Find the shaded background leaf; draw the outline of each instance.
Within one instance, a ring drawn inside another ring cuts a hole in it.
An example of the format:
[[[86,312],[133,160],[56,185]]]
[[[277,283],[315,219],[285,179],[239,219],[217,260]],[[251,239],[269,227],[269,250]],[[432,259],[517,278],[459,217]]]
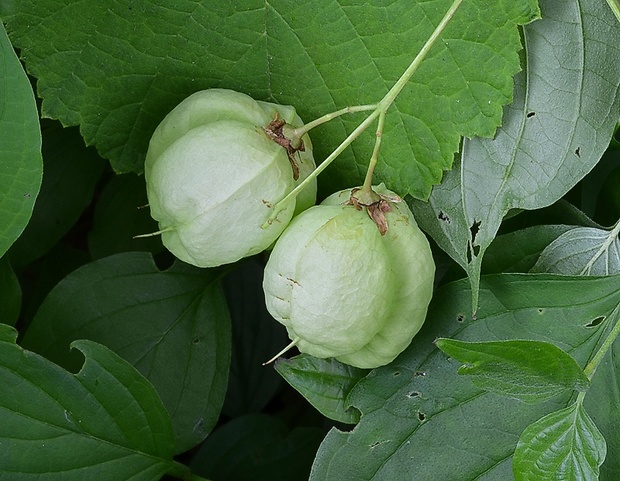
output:
[[[85,479],[134,479],[138,481],[155,481],[170,468],[174,445],[170,419],[153,386],[130,365],[103,346],[89,341],[76,341],[73,345],[87,357],[78,375],[73,375],[40,356],[22,349],[14,343],[17,334],[14,330],[12,340],[8,327],[0,325],[0,379],[4,388],[0,403],[0,439],[3,447],[0,451],[0,471],[16,481],[34,479],[77,481]]]
[[[43,147],[44,173],[40,192],[31,218],[23,233],[10,249],[8,254],[13,265],[18,269],[41,257],[54,247],[58,242],[76,223],[81,215],[92,201],[95,188],[106,165],[93,148],[86,148],[78,130],[74,128],[64,129],[56,122],[47,122],[43,123]]]
[[[163,250],[163,246],[160,236],[155,236],[143,238],[133,238],[137,235],[154,232],[159,229],[158,224],[151,218],[149,209],[145,208],[148,203],[144,178],[133,174],[112,176],[106,183],[96,203],[93,215],[92,227],[88,234],[88,246],[91,256],[96,259],[127,251],[148,251],[154,254]]]
[[[215,430],[200,449],[194,458],[191,465],[193,471],[214,481],[274,481],[296,481],[307,479],[316,450],[324,436],[324,432],[317,428],[296,428],[290,431],[284,422],[274,417],[263,414],[251,414],[236,418]]]
[[[0,130],[1,134],[0,139],[0,257],[2,257],[28,224],[41,183],[42,174],[41,145],[41,136],[38,118],[38,113],[32,88],[7,36],[4,26],[0,21]]]
[[[518,338],[552,342],[569,354],[583,367],[606,334],[607,322],[591,323],[594,319],[611,313],[620,301],[619,277],[591,278],[542,275],[502,274],[482,277],[480,307],[477,319],[471,319],[471,292],[466,279],[450,284],[437,291],[431,304],[427,321],[408,349],[390,365],[376,370],[357,384],[347,400],[362,412],[361,422],[348,434],[332,428],[319,450],[312,471],[311,480],[387,480],[402,479],[403,474],[420,481],[430,480],[461,481],[475,479],[483,481],[512,480],[512,456],[519,437],[526,427],[550,412],[569,406],[571,393],[560,395],[545,403],[531,405],[483,391],[473,385],[468,378],[457,374],[458,362],[450,361],[432,343],[438,337],[450,337],[465,341],[514,339]],[[584,405],[607,440],[609,452],[620,451],[620,433],[617,413],[609,414],[609,407],[615,405],[618,389],[619,347],[617,343],[599,367]],[[601,468],[601,481],[615,481],[620,468],[617,456],[610,456]]]
[[[486,250],[496,234],[505,214],[512,208],[535,209],[552,204],[565,194],[594,167],[609,144],[620,111],[620,49],[614,39],[620,38],[620,26],[605,3],[592,0],[544,0],[540,2],[543,20],[524,26],[525,55],[524,72],[516,76],[514,102],[505,110],[502,127],[493,140],[476,138],[464,141],[461,162],[432,193],[428,203],[414,202],[414,210],[419,223],[450,256],[465,269],[472,283],[475,304],[482,260]]]
[[[186,451],[203,440],[216,423],[224,400],[230,362],[230,320],[224,297],[218,282],[218,271],[193,268],[179,262],[165,272],[158,270],[149,253],[124,253],[87,264],[65,278],[48,295],[24,335],[22,345],[69,369],[74,369],[79,363],[79,357],[69,354],[69,344],[75,339],[90,339],[104,344],[136,367],[156,388],[172,419],[177,452]]]
[[[562,234],[573,227],[566,225],[541,225],[534,226],[497,236],[490,245],[483,259],[482,272],[487,274],[505,272],[520,272],[525,273],[530,271],[545,248]]]
[[[232,320],[232,357],[227,391],[223,412],[230,417],[259,412],[268,404],[281,386],[281,377],[271,368],[262,364],[289,342],[285,329],[271,317],[266,308],[264,294],[262,290],[263,267],[257,258],[249,258],[240,263],[235,270],[227,274],[222,281]]]
[[[79,125],[88,145],[95,144],[103,156],[110,159],[116,172],[141,171],[148,140],[156,125],[181,100],[197,90],[212,87],[236,88],[259,99],[294,105],[306,121],[347,106],[377,102],[403,72],[448,9],[452,1],[420,2],[405,0],[356,3],[321,0],[312,2],[243,0],[236,2],[164,2],[97,0],[63,3],[50,0],[20,0],[1,4],[0,11],[29,71],[37,78],[44,116],[60,119],[65,125]],[[530,22],[539,15],[535,0],[503,0],[490,3],[485,0],[465,1],[436,45],[388,115],[377,177],[402,195],[428,196],[431,185],[438,183],[443,171],[450,168],[462,134],[491,136],[501,121],[502,106],[512,101],[513,76],[519,69],[518,51],[521,47],[517,25]],[[375,138],[370,131],[323,177],[326,193],[362,182]],[[359,115],[331,122],[317,131],[317,158],[325,158],[361,120]]]
[[[6,257],[0,257],[0,322],[9,325],[14,325],[17,321],[21,308],[22,293],[20,284],[13,270],[11,265]]]
[[[570,275],[589,275],[600,276],[620,273],[620,222],[611,230],[591,228],[575,228],[561,235],[545,248],[532,270],[534,272],[546,272]]]

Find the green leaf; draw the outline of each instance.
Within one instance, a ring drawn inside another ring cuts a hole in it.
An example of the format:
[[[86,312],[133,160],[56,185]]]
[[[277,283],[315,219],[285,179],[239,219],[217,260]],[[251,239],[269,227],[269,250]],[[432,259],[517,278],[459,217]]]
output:
[[[0,21],[0,130],[1,134],[0,139],[0,256],[1,258],[22,232],[30,219],[36,198],[40,188],[43,168],[41,157],[41,136],[35,99],[30,83],[16,55],[4,29],[4,25]]]
[[[599,481],[599,468],[606,456],[606,444],[604,438],[585,410],[581,402],[577,402],[566,408],[550,414],[529,426],[521,436],[514,455],[513,466],[516,481],[561,481],[568,480]]]
[[[549,205],[560,198],[595,166],[608,146],[616,124],[620,107],[620,51],[616,39],[620,37],[620,27],[605,3],[592,0],[545,0],[541,2],[542,20],[524,27],[526,57],[524,67],[525,72],[517,76],[514,102],[506,109],[502,125],[494,139],[473,139],[464,141],[461,162],[432,193],[428,203],[416,203],[415,212],[419,223],[450,256],[465,269],[471,281],[475,308],[482,258],[497,232],[504,215],[511,209],[536,209]]]
[[[437,347],[454,359],[466,364],[458,369],[458,373],[469,376],[475,385],[485,390],[518,399],[530,403],[541,402],[561,393],[571,390],[586,391],[590,384],[588,378],[573,358],[554,345],[547,342],[524,340],[492,341],[488,342],[466,342],[441,338],[436,341]]]
[[[154,253],[160,252],[163,248],[160,236],[155,236],[143,238],[134,238],[134,236],[157,231],[159,228],[157,224],[150,216],[149,209],[144,208],[148,203],[144,178],[131,174],[114,176],[106,184],[98,198],[93,216],[93,226],[88,235],[88,247],[92,257],[96,259],[127,251],[148,251]]]
[[[559,236],[572,228],[572,226],[564,225],[539,225],[497,236],[490,245],[483,259],[482,272],[487,274],[505,272],[529,272],[534,265],[544,249]]]
[[[582,227],[573,229],[563,234],[551,243],[542,253],[532,271],[537,272],[546,272],[570,275],[608,275],[620,273],[620,221],[610,230]]]
[[[214,480],[239,481],[274,481],[296,481],[307,479],[314,456],[324,434],[320,428],[297,428],[290,431],[282,421],[264,414],[252,414],[233,419],[213,432],[205,442],[192,461],[192,471]]]
[[[0,323],[14,326],[19,316],[21,308],[22,294],[20,283],[14,273],[11,265],[5,256],[0,258]]]
[[[373,371],[356,385],[347,398],[348,403],[360,410],[363,416],[355,429],[349,432],[331,429],[317,454],[310,479],[314,481],[414,479],[418,481],[484,481],[513,481],[512,456],[519,437],[528,426],[547,414],[571,405],[571,393],[561,394],[544,403],[532,404],[486,392],[474,385],[468,377],[458,375],[455,366],[432,342],[439,337],[449,337],[469,342],[483,338],[497,340],[516,338],[552,342],[573,357],[579,365],[584,365],[592,356],[605,336],[608,322],[591,322],[614,311],[620,301],[619,276],[595,278],[524,274],[503,274],[483,277],[481,281],[480,306],[477,318],[471,319],[471,291],[467,279],[444,286],[435,293],[425,325],[407,350],[390,365]],[[584,403],[606,439],[610,453],[620,453],[620,416],[616,408],[620,382],[617,375],[620,369],[620,344],[616,343],[598,368]],[[601,467],[601,481],[615,481],[620,470],[620,457],[614,454]]]
[[[232,320],[232,356],[229,380],[223,412],[231,417],[260,411],[269,403],[281,386],[281,377],[271,369],[265,367],[263,363],[288,342],[288,337],[284,328],[272,318],[266,308],[262,286],[264,267],[255,257],[245,260],[222,280]]]
[[[9,250],[9,256],[14,266],[18,268],[30,263],[50,251],[54,246],[70,229],[77,221],[92,200],[96,185],[106,165],[105,161],[98,157],[94,149],[85,147],[77,129],[63,129],[58,122],[44,124],[43,133],[43,155],[45,171],[40,191],[30,221],[22,234]]]
[[[138,481],[157,480],[171,467],[174,446],[170,419],[152,385],[130,365],[103,346],[89,341],[77,341],[72,345],[81,351],[86,359],[79,373],[74,375],[38,355],[24,350],[15,344],[16,332],[0,325],[0,384],[4,387],[0,402],[0,471],[15,481],[26,481],[34,478],[42,480],[130,479]]]
[[[124,253],[87,264],[68,276],[54,288],[44,301],[24,336],[22,345],[71,370],[78,364],[78,358],[68,356],[68,346],[75,338],[84,338],[103,343],[136,367],[155,387],[171,416],[175,438],[175,452],[186,451],[203,440],[217,421],[225,395],[230,359],[230,321],[224,298],[218,283],[218,271],[197,269],[178,263],[168,270],[160,272],[148,253]]]
[[[306,354],[302,354],[291,359],[281,359],[276,362],[275,367],[282,377],[305,397],[317,410],[330,419],[349,424],[355,424],[359,421],[360,415],[359,411],[347,405],[346,400],[349,393],[356,384],[367,375],[368,371],[350,366],[339,362],[334,359],[320,359]]]
[[[94,144],[119,172],[140,171],[151,133],[167,112],[191,93],[209,87],[233,88],[260,99],[295,105],[304,120],[308,121],[350,105],[377,103],[409,65],[453,1],[447,0],[432,2],[405,0],[363,3],[323,0],[302,3],[294,0],[223,2],[190,1],[163,5],[140,0],[130,4],[108,0],[91,0],[67,3],[50,0],[19,0],[3,4],[0,11],[31,73],[36,76],[44,114],[71,125],[78,124],[88,144]],[[427,197],[433,184],[440,182],[443,171],[450,168],[462,134],[491,136],[501,121],[502,107],[512,101],[513,76],[519,69],[520,38],[516,25],[530,22],[540,14],[535,0],[470,1],[464,3],[388,115],[377,177],[399,193]],[[329,190],[362,182],[374,141],[374,132],[369,132],[339,160],[328,177]],[[317,159],[324,159],[360,121],[360,115],[336,120],[316,131]],[[66,25],[88,25],[88,27],[67,29]]]

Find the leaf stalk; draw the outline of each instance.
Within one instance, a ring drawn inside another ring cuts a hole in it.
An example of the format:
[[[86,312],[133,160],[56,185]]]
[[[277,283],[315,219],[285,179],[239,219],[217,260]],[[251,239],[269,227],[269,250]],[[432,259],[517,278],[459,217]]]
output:
[[[295,130],[297,134],[302,134],[314,127],[339,116],[347,113],[374,109],[342,143],[307,177],[294,189],[274,206],[274,210],[268,219],[262,226],[262,228],[268,227],[286,207],[300,192],[333,162],[355,139],[361,135],[375,119],[385,113],[395,100],[410,79],[417,70],[426,56],[457,11],[463,0],[454,0],[451,6],[422,47],[411,63],[393,86],[376,106],[367,105],[348,107],[322,117],[308,124],[309,128],[302,127]],[[376,131],[382,132],[382,125]],[[371,167],[374,173],[375,162]],[[379,147],[375,143],[375,151]],[[380,132],[376,138],[380,139]],[[369,177],[372,178],[372,171]]]

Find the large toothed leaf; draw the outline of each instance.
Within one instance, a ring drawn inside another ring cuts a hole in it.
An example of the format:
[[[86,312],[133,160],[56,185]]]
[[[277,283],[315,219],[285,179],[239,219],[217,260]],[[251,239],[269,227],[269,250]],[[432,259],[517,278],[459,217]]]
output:
[[[137,481],[156,481],[171,468],[174,443],[170,419],[153,386],[128,363],[100,344],[88,341],[76,341],[72,346],[84,354],[86,359],[79,373],[74,375],[34,353],[24,350],[15,344],[16,332],[7,326],[0,324],[0,383],[4,387],[0,399],[0,477],[14,481],[27,481],[33,479],[49,481],[81,481],[87,479],[131,479]]]
[[[72,125],[78,123],[87,142],[95,145],[119,172],[140,171],[150,135],[163,116],[188,94],[209,87],[234,88],[262,99],[295,105],[303,118],[309,120],[350,105],[375,103],[383,96],[410,63],[451,4],[453,0],[422,1],[410,0],[358,2],[326,0],[303,2],[293,0],[216,2],[193,0],[178,2],[95,0],[60,2],[53,0],[18,0],[1,4],[0,12],[31,73],[37,77],[44,114]],[[521,46],[517,25],[531,22],[539,14],[536,0],[469,0],[464,3],[388,116],[378,177],[400,193],[425,197],[450,167],[461,136],[491,136],[501,121],[502,106],[512,101],[513,76],[519,69],[518,52]],[[332,171],[328,188],[361,183],[372,149],[373,135],[371,131],[344,155]],[[317,156],[319,161],[335,148],[363,117],[336,120],[317,132]]]
[[[511,209],[537,209],[551,204],[561,197],[596,165],[609,143],[617,121],[620,108],[620,48],[617,40],[620,36],[620,26],[606,3],[595,0],[542,0],[541,4],[542,20],[524,27],[525,54],[524,72],[516,76],[515,101],[505,110],[502,127],[494,139],[472,139],[464,142],[461,162],[433,192],[428,203],[416,202],[414,208],[420,224],[450,256],[466,270],[472,283],[474,302],[478,293],[478,283],[483,255],[496,234],[504,215]]]

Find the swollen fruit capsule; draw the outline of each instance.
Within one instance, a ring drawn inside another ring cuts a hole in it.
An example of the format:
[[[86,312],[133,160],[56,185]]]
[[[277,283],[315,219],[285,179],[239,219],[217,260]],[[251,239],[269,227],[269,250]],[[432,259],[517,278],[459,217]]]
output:
[[[369,207],[362,207],[356,202],[347,202],[353,192],[349,189],[332,195],[320,205],[312,207],[295,218],[276,243],[265,269],[263,285],[268,309],[274,318],[286,326],[289,336],[301,351],[322,358],[333,357],[345,363],[362,368],[372,368],[387,364],[406,348],[423,324],[432,294],[435,267],[428,241],[417,225],[412,214],[404,202],[381,201],[386,230],[384,234],[366,211]],[[384,199],[394,199],[398,197],[381,185],[373,189]]]
[[[221,89],[210,89],[193,94],[182,102],[165,117],[152,136],[145,162],[145,176],[151,215],[158,222],[164,245],[179,259],[200,267],[211,267],[233,262],[262,251],[272,245],[295,214],[315,203],[316,183],[310,185],[278,215],[277,220],[265,228],[261,228],[273,211],[274,205],[284,197],[315,168],[311,143],[307,134],[297,141],[298,149],[288,149],[281,144],[289,140],[282,136],[275,141],[274,127],[298,127],[303,123],[292,107],[257,101],[242,93]]]

